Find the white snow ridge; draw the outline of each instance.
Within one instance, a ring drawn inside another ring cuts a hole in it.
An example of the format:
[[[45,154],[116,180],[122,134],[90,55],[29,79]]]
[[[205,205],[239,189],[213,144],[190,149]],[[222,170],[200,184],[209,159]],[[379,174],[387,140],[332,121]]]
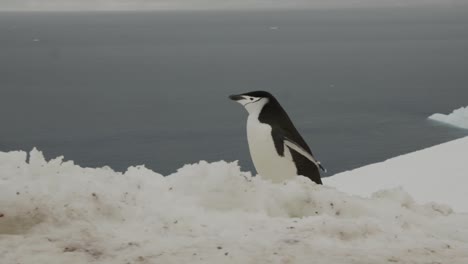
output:
[[[387,263],[468,263],[468,215],[454,212],[449,206],[434,203],[418,204],[401,188],[378,191],[368,198],[350,195],[330,187],[317,185],[302,177],[280,184],[274,184],[240,171],[237,163],[218,162],[212,163],[202,162],[185,166],[166,178],[142,166],[130,167],[124,174],[115,172],[108,168],[81,168],[70,161],[64,162],[61,157],[47,162],[40,151],[32,150],[28,163],[26,152],[0,152],[0,264],[99,263],[113,264],[190,263]],[[435,176],[427,173],[420,178]],[[438,186],[434,186],[434,192],[438,192]]]
[[[450,125],[462,128],[468,129],[468,106],[466,107],[462,107],[453,111],[453,112],[447,115],[438,113],[429,116],[429,119],[449,124]]]

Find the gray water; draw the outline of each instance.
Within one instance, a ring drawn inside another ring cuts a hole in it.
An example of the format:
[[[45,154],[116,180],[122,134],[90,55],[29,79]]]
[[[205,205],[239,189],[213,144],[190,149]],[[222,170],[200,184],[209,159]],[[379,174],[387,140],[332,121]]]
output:
[[[429,121],[426,117],[436,112],[447,112],[468,104],[468,18],[466,9],[385,9],[278,11],[70,13],[0,13],[0,151],[40,148],[48,158],[63,155],[81,165],[94,167],[108,165],[120,171],[131,165],[144,164],[157,172],[168,174],[185,164],[200,161],[239,160],[243,170],[252,170],[245,134],[246,111],[226,98],[229,94],[257,90],[268,90],[276,95],[316,155],[329,170],[329,175],[468,135],[468,131]]]

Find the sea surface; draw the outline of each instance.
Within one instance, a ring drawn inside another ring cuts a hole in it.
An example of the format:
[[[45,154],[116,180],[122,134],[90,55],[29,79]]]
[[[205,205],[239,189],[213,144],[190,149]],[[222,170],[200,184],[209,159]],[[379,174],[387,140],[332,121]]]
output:
[[[437,112],[447,113],[468,103],[468,8],[381,8],[377,9],[357,9],[250,11],[191,11],[56,13],[0,13],[0,151],[41,149],[48,158],[62,155],[82,166],[98,167],[106,165],[123,172],[128,166],[142,164],[160,173],[170,174],[185,164],[199,161],[238,160],[244,170],[254,170],[248,151],[245,131],[247,112],[239,105],[227,99],[227,95],[255,90],[271,91],[284,107],[310,146],[314,154],[329,169],[327,176],[468,135],[468,130],[459,129],[428,120],[428,116]]]

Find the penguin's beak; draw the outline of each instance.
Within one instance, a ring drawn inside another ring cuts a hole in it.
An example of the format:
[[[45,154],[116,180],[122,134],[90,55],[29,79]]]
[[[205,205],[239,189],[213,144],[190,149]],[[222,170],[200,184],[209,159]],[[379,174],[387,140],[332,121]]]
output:
[[[229,98],[234,101],[236,101],[244,99],[245,98],[241,95],[230,95]]]

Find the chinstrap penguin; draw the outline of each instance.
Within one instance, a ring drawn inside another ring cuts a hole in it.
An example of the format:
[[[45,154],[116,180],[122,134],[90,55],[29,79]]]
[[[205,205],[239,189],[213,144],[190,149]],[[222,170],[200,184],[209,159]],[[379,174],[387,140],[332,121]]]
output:
[[[319,161],[315,158],[307,144],[294,126],[286,112],[272,94],[264,91],[255,91],[242,94],[229,96],[229,98],[243,105],[248,112],[247,129],[247,135],[249,148],[252,160],[257,171],[263,178],[269,179],[275,182],[281,182],[296,176],[301,175],[307,177],[318,184],[322,184],[321,178],[319,170],[326,171]]]

